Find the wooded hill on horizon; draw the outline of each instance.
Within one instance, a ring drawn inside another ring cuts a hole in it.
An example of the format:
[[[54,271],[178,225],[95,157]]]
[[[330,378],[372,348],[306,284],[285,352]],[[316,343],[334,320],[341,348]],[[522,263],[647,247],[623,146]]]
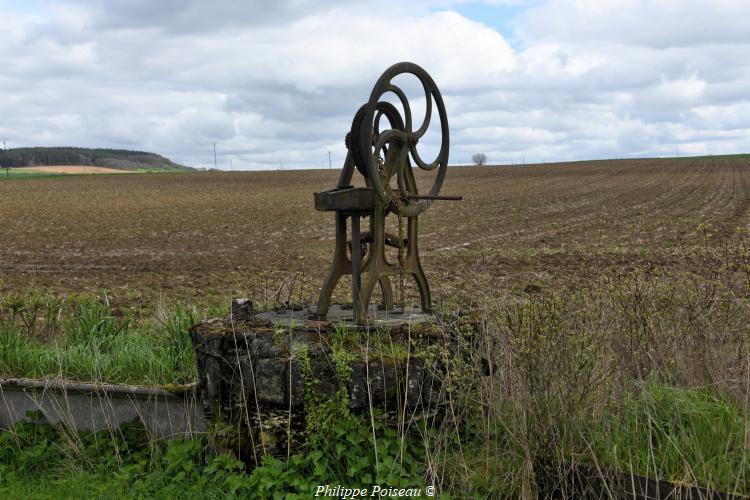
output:
[[[193,170],[193,168],[178,164],[158,154],[140,151],[116,149],[65,147],[26,147],[0,150],[0,168],[69,165],[83,165],[128,170],[146,169],[155,170]]]

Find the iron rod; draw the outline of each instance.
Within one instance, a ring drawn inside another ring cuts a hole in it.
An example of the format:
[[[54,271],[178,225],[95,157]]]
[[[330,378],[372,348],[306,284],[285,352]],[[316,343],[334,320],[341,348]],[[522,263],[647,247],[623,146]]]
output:
[[[361,248],[360,225],[360,215],[351,215],[352,235],[351,251],[352,271],[352,287],[353,309],[353,317],[355,324],[358,323],[360,311],[361,273]]]

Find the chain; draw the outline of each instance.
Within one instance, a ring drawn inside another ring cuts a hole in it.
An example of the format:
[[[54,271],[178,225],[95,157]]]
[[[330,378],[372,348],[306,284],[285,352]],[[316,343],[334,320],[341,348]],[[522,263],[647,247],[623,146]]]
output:
[[[381,178],[385,182],[387,183],[388,178],[385,171],[385,165],[383,159],[378,155],[374,157],[377,164],[377,168]],[[388,195],[390,195],[390,189],[387,190]],[[388,187],[390,186],[385,186]]]
[[[401,205],[401,196],[393,196],[389,185],[387,191],[392,204],[395,206],[395,211],[398,219],[399,243],[398,262],[399,260],[399,306],[403,312],[405,306],[404,277],[405,255],[405,241],[403,217],[399,212],[399,208]],[[376,155],[376,160],[378,171],[382,179],[387,179],[387,175],[385,171],[383,159]]]

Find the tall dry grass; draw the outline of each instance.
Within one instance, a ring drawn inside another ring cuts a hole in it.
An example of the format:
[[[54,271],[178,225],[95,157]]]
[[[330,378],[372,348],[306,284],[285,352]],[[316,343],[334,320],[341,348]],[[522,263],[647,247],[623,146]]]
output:
[[[431,457],[427,471],[428,481],[438,485],[445,493],[461,496],[466,492],[506,498],[576,497],[575,470],[584,466],[605,474],[618,471],[733,493],[750,494],[750,288],[750,254],[747,235],[740,234],[731,243],[715,246],[707,244],[681,252],[678,266],[652,266],[627,272],[605,271],[598,278],[546,292],[517,293],[477,288],[473,304],[479,311],[476,330],[455,342],[456,325],[446,318],[443,328],[446,337],[445,378],[452,384],[446,418],[423,431],[424,443]],[[604,485],[595,494],[605,498],[617,495]]]

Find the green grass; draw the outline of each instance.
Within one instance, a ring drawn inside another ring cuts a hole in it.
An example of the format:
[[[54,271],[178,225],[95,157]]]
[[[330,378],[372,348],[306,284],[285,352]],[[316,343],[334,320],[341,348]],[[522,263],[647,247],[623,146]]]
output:
[[[4,180],[27,179],[33,178],[33,179],[53,177],[78,177],[88,175],[95,175],[99,176],[104,175],[122,175],[117,173],[96,174],[72,173],[60,173],[40,172],[19,167],[7,169],[4,168],[0,169],[0,181]],[[158,168],[142,167],[127,171],[136,173],[145,174],[172,173],[188,173],[193,171],[187,170],[175,168],[166,168],[162,169]]]
[[[697,390],[669,387],[650,381],[640,391],[628,394],[621,412],[604,419],[591,436],[598,460],[616,470],[688,485],[699,485],[713,490],[727,492],[750,492],[750,459],[748,437],[748,416],[738,404],[715,395],[704,389]]]
[[[34,378],[62,378],[71,380],[153,385],[193,383],[195,376],[194,356],[187,329],[200,320],[197,311],[177,305],[160,309],[152,316],[139,320],[117,316],[104,300],[90,295],[78,295],[64,299],[51,294],[35,291],[22,296],[12,293],[5,294],[0,301],[0,376]]]
[[[212,454],[206,437],[165,441],[151,441],[143,430],[122,428],[113,432],[105,431],[96,434],[72,433],[46,425],[20,424],[0,435],[0,498],[67,498],[280,498],[303,499],[313,497],[318,485],[339,484],[355,487],[375,484],[408,487],[425,487],[421,478],[425,461],[413,439],[401,440],[392,429],[377,425],[374,434],[364,420],[344,419],[332,426],[327,441],[319,445],[308,443],[301,452],[291,455],[287,462],[266,455],[259,467],[247,474],[244,464],[227,452]]]
[[[342,484],[354,487],[370,487],[374,484],[425,488],[428,469],[453,464],[452,456],[431,448],[439,431],[420,424],[404,435],[377,422],[375,442],[367,418],[340,415],[330,421],[320,436],[309,436],[302,449],[285,460],[265,456],[260,467],[247,474],[244,464],[227,452],[216,455],[209,452],[213,445],[211,436],[186,440],[151,441],[144,432],[130,426],[95,434],[71,432],[46,425],[21,423],[0,435],[0,495],[8,498],[115,497],[196,498],[252,497],[257,498],[308,498],[319,484]],[[586,433],[591,445],[583,462],[600,468],[706,487],[717,491],[747,494],[750,490],[745,417],[737,406],[700,390],[676,389],[651,381],[629,396],[623,407],[624,412],[605,412],[600,423],[588,422]],[[459,464],[477,467],[460,496],[515,498],[524,493],[509,472],[523,464],[524,447],[517,447],[507,422],[497,428],[491,444],[497,449],[490,463],[481,455],[487,443],[482,440],[482,422],[467,420],[452,434],[453,447],[461,447],[473,460]],[[440,473],[444,490],[460,471],[450,466]]]
[[[750,376],[750,241],[742,230],[732,242],[714,246],[708,238],[705,245],[688,249],[674,247],[680,266],[657,265],[606,272],[596,277],[574,279],[562,288],[543,287],[541,291],[527,294],[523,288],[490,291],[478,277],[472,303],[463,302],[463,308],[481,309],[479,330],[448,345],[438,357],[448,369],[448,379],[454,386],[450,420],[456,425],[443,428],[431,446],[443,449],[441,478],[447,492],[477,491],[486,496],[509,498],[544,496],[544,487],[570,485],[570,473],[578,465],[628,473],[750,496]],[[483,378],[480,368],[489,352],[494,360],[494,379]],[[458,323],[445,321],[442,334],[455,339]],[[466,432],[458,441],[455,433]]]
[[[543,497],[549,485],[564,485],[577,465],[638,475],[735,494],[750,495],[750,334],[750,245],[744,232],[728,245],[675,250],[683,267],[654,266],[605,273],[596,278],[573,281],[564,288],[527,293],[521,288],[487,290],[479,279],[470,314],[457,314],[458,306],[443,306],[439,320],[429,331],[428,348],[413,331],[408,341],[392,342],[390,337],[374,338],[374,357],[401,359],[422,355],[447,389],[448,399],[442,418],[422,424],[405,412],[380,457],[395,453],[394,441],[411,457],[397,474],[438,486],[445,495],[502,498]],[[42,476],[19,465],[47,455],[52,438],[22,446],[31,456],[0,451],[0,491],[10,496],[51,497],[79,490],[95,497],[106,493],[150,496],[179,490],[172,478],[181,473],[186,498],[205,487],[209,497],[237,493],[270,498],[274,492],[293,491],[303,495],[313,479],[331,483],[380,478],[370,436],[369,419],[328,419],[344,413],[323,402],[313,407],[320,418],[309,428],[326,436],[310,436],[304,452],[284,462],[268,458],[257,476],[242,474],[228,457],[220,460],[234,471],[213,476],[213,459],[201,452],[205,443],[150,445],[159,458],[171,445],[194,458],[164,460],[136,454],[104,469],[89,465],[101,459],[82,459],[75,447],[48,464],[53,475]],[[52,376],[137,383],[169,384],[193,380],[193,360],[185,328],[203,314],[181,305],[156,305],[139,314],[124,312],[91,295],[62,298],[36,290],[22,295],[6,293],[0,302],[0,372],[7,376]],[[334,346],[355,333],[340,331],[329,339]],[[133,292],[133,302],[152,300],[147,294]],[[191,471],[167,466],[178,462]],[[493,378],[483,372],[490,365]],[[208,314],[227,312],[216,308]]]
[[[52,173],[38,172],[26,170],[19,168],[4,169],[0,169],[0,181],[5,180],[36,178],[54,177],[58,177],[65,174]]]

